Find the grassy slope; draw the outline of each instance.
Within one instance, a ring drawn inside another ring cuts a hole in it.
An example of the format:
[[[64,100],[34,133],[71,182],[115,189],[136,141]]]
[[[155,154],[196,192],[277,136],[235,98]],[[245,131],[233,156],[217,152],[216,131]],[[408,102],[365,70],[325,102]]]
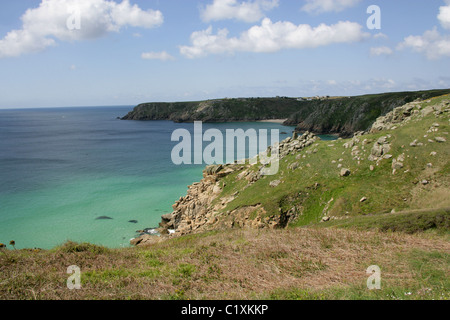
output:
[[[308,130],[319,133],[348,133],[367,130],[376,119],[397,107],[413,101],[417,99],[424,100],[437,96],[449,93],[449,90],[431,90],[427,91],[403,92],[364,95],[360,96],[339,98],[326,101],[311,101],[303,102],[300,110],[289,117],[288,123],[299,126],[296,128],[300,131]]]
[[[422,138],[432,123],[439,122],[439,132],[429,134],[429,139],[449,131],[447,118],[437,119],[432,114],[425,119],[396,130],[363,137],[373,140],[390,133],[394,157],[403,152],[407,155],[404,170],[392,176],[391,160],[384,160],[371,172],[367,159],[358,164],[342,145],[347,141],[322,142],[303,151],[307,157],[299,161],[302,169],[291,171],[286,168],[296,160],[293,154],[282,163],[280,176],[266,177],[244,190],[225,210],[261,203],[270,215],[296,206],[303,213],[295,223],[285,230],[220,230],[173,239],[150,247],[112,250],[88,244],[69,243],[49,251],[11,250],[0,252],[0,299],[450,299],[450,248],[448,236],[448,209],[432,209],[448,206],[449,144],[428,143]],[[370,291],[366,288],[366,267],[376,264],[382,269],[382,290]],[[66,268],[74,264],[81,268],[82,290],[71,291],[66,288]],[[246,183],[229,177],[223,195],[232,194]],[[338,161],[352,170],[352,175],[345,178],[339,177]],[[408,143],[418,138],[425,143],[424,147],[410,148]],[[270,181],[281,178],[284,182],[276,188],[268,188]],[[339,218],[328,223],[319,223],[324,214]],[[393,208],[397,211],[420,209],[427,210],[388,214]],[[423,178],[432,182],[425,186],[415,183]],[[368,198],[363,204],[359,201],[363,196]],[[436,157],[429,156],[432,151],[438,152]],[[319,152],[310,154],[306,152],[315,149]],[[426,167],[429,162],[433,164],[432,168]]]
[[[361,159],[359,163],[351,153],[351,148],[347,149],[342,146],[349,140],[321,141],[302,152],[306,157],[297,161],[297,154],[290,155],[281,161],[279,175],[265,177],[241,192],[223,211],[233,210],[242,206],[261,204],[266,210],[268,215],[278,214],[279,210],[287,211],[294,207],[302,213],[294,225],[301,226],[320,221],[324,215],[340,218],[369,214],[386,213],[405,210],[442,207],[450,207],[449,187],[450,183],[449,177],[450,167],[448,160],[450,156],[450,148],[447,144],[429,143],[427,139],[432,139],[450,131],[448,118],[437,118],[432,114],[425,118],[398,129],[364,136],[360,140]],[[373,162],[367,160],[374,141],[389,134],[392,148],[389,153],[395,158],[405,152],[404,168],[393,176],[391,165],[393,160],[382,160],[378,166]],[[226,184],[223,196],[232,195],[246,183],[235,179],[237,173],[224,179]],[[340,177],[339,163],[353,172],[349,177]],[[269,188],[270,181],[280,179],[284,182],[276,188]],[[439,132],[426,133],[433,123],[439,123]],[[410,147],[410,143],[417,138],[425,145],[416,148]],[[300,165],[296,170],[287,169],[294,161]],[[418,182],[425,179],[431,182],[424,187]],[[362,142],[366,138],[373,142],[363,147]],[[443,98],[438,98],[431,103],[439,103]],[[364,197],[368,198],[364,203],[359,202]],[[437,152],[436,156],[429,155],[433,151]],[[432,168],[427,167],[427,163],[432,163]],[[375,167],[374,171],[369,170],[371,165]],[[329,210],[324,211],[327,205]]]
[[[448,269],[450,258],[448,242],[430,234],[415,235],[323,228],[290,228],[283,230],[235,230],[192,235],[143,248],[120,249],[112,250],[88,244],[68,243],[52,250],[36,252],[29,250],[9,251],[0,256],[0,299],[263,299],[450,299]],[[382,273],[382,289],[378,291],[369,291],[366,286],[367,277],[366,269],[373,264],[380,266]],[[66,271],[67,267],[75,264],[81,268],[81,290],[68,290],[66,286],[68,275]]]

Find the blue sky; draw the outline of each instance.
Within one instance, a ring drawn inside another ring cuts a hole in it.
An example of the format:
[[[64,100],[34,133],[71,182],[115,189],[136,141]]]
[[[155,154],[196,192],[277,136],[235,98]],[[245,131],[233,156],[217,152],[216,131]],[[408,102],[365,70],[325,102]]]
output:
[[[379,92],[443,88],[450,88],[450,0],[369,0],[93,0],[2,0],[0,4],[0,108],[58,107],[63,106],[132,105],[144,102],[197,100],[228,97],[273,96],[354,95]],[[381,13],[381,29],[369,29],[367,7],[377,4]]]

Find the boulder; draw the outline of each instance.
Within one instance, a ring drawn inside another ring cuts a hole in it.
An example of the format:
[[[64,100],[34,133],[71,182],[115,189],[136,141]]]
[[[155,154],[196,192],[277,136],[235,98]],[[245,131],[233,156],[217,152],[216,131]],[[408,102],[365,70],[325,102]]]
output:
[[[146,234],[139,237],[130,240],[130,244],[136,246],[146,246],[162,242],[163,241],[161,237],[153,235]]]
[[[380,138],[375,142],[368,159],[369,161],[373,161],[380,157],[387,154],[391,150],[391,146],[388,141],[388,136],[384,136]]]
[[[276,187],[281,184],[281,180],[276,180],[271,182],[270,181],[270,186],[272,187]]]
[[[299,163],[297,162],[292,163],[291,166],[290,164],[288,168],[291,170],[295,170],[299,167]]]
[[[393,163],[392,164],[392,169],[398,170],[403,168],[404,166],[405,165],[401,162],[399,162],[394,159]]]
[[[162,216],[161,217],[161,221],[159,224],[160,228],[165,229],[170,229],[174,228],[174,217],[173,213],[169,213],[171,214],[166,214]]]
[[[223,165],[209,165],[211,166],[207,166],[204,172],[206,176],[207,175],[215,175],[223,169]]]
[[[225,177],[230,174],[234,173],[235,170],[231,168],[227,168],[227,169],[219,171],[217,174],[218,177],[221,178]]]
[[[351,171],[350,170],[346,168],[342,168],[340,172],[340,176],[342,177],[346,177],[350,175],[351,173]]]

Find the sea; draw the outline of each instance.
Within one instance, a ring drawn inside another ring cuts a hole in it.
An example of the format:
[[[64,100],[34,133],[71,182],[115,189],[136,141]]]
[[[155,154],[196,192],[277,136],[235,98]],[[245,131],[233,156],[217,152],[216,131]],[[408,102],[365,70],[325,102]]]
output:
[[[168,121],[124,121],[119,119],[132,110],[133,106],[109,107],[58,108],[36,109],[0,109],[0,242],[6,244],[14,240],[16,249],[27,248],[51,249],[68,241],[87,242],[112,248],[129,247],[129,240],[139,235],[139,230],[158,227],[162,215],[172,212],[172,205],[182,196],[186,195],[188,186],[201,180],[205,164],[174,164],[171,156],[173,148],[180,142],[171,140],[174,130],[184,129],[194,135],[194,123],[179,124]],[[275,123],[257,122],[242,122],[238,123],[225,123],[203,124],[203,130],[218,129],[225,134],[227,129],[264,130],[278,129],[280,141],[292,135],[294,128]],[[259,150],[249,145],[245,156],[253,157]],[[322,136],[323,139],[332,140],[333,136]]]

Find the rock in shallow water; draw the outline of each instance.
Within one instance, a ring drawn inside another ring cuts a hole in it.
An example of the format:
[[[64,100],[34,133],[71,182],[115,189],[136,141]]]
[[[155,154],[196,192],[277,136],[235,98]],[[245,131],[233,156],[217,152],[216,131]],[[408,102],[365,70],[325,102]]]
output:
[[[97,217],[96,220],[113,220],[113,218],[106,216],[99,216],[101,217]]]

